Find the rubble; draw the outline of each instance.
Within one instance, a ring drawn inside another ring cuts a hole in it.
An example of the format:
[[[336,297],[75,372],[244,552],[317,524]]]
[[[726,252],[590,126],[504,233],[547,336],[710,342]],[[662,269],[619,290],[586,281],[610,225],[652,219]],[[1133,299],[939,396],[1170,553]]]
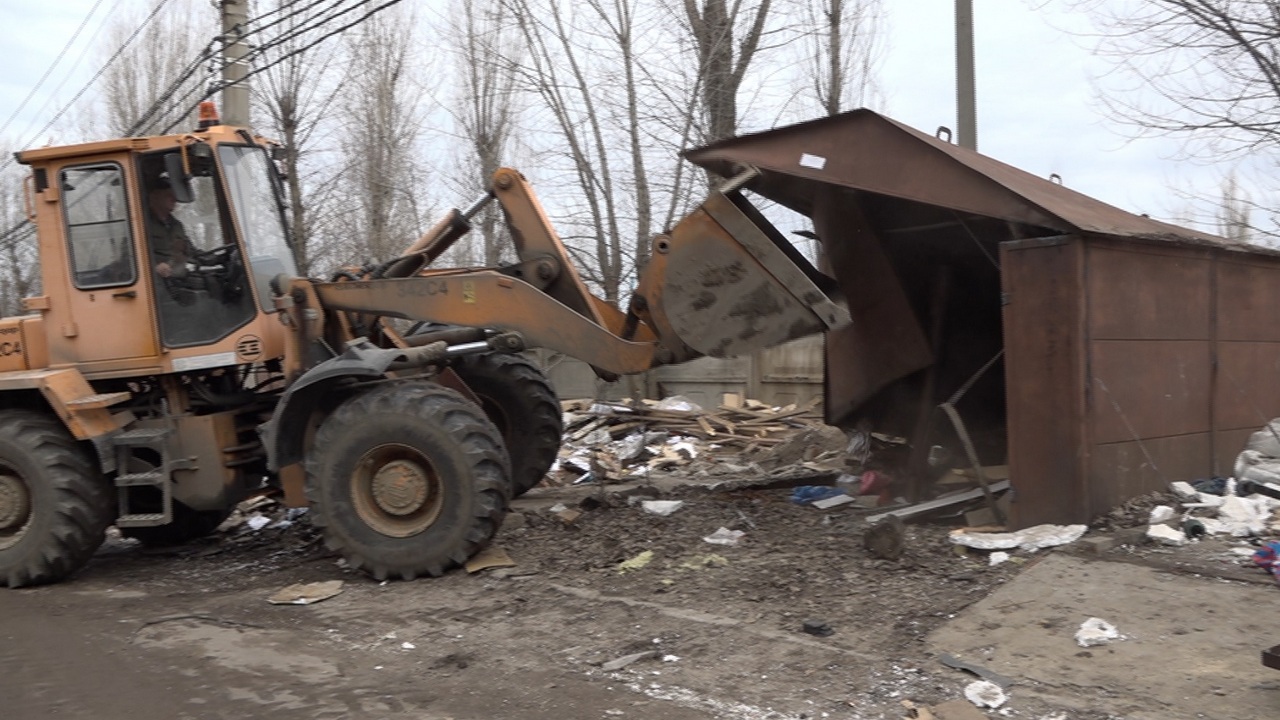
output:
[[[658,402],[648,400],[635,404],[575,400],[563,402],[565,434],[562,449],[545,482],[550,485],[566,485],[578,482],[617,482],[648,478],[654,473],[677,471],[718,475],[754,472],[764,476],[781,469],[793,470],[800,465],[814,473],[844,471],[848,441],[843,431],[823,424],[817,399],[803,405],[772,407],[753,400],[745,400],[740,408],[723,405],[710,412],[678,396]]]
[[[1155,543],[1172,546],[1181,546],[1187,544],[1187,535],[1181,530],[1176,529],[1163,524],[1156,524],[1149,527],[1146,533],[1146,537]]]

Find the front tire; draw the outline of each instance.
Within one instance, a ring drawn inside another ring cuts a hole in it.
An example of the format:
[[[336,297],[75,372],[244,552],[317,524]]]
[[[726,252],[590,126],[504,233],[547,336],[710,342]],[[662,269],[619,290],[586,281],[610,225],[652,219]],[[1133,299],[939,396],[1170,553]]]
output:
[[[502,434],[510,457],[513,495],[522,495],[540,483],[557,457],[562,440],[563,430],[561,409],[555,392],[544,373],[530,360],[520,355],[493,353],[464,356],[453,368],[479,399],[483,410]]]
[[[489,542],[498,529],[509,495],[509,465],[500,434],[475,405],[456,392],[425,380],[386,383],[345,401],[321,424],[313,447],[317,449],[307,461],[307,495],[312,507],[311,521],[323,529],[327,547],[340,553],[352,567],[364,570],[378,580],[396,576],[408,580],[425,575],[436,576],[465,561]]]
[[[16,587],[60,581],[82,567],[102,543],[108,526],[114,519],[113,495],[90,457],[56,418],[26,410],[0,410],[0,584]]]

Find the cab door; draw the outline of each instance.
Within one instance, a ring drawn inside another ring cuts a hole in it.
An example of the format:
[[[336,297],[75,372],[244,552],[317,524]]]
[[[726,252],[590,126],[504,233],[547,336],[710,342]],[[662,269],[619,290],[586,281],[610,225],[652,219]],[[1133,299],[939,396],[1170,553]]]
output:
[[[68,291],[74,334],[68,338],[72,353],[78,362],[95,362],[157,356],[157,344],[148,293],[140,275],[140,266],[127,192],[127,176],[121,163],[113,160],[63,166],[58,174],[68,255],[69,286]]]

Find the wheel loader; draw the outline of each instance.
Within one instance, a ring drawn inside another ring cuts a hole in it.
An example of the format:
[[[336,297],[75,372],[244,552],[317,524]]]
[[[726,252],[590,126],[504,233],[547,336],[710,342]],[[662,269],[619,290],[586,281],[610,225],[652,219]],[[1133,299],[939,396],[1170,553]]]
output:
[[[498,169],[484,198],[465,210],[454,210],[397,258],[321,279],[298,277],[272,144],[248,129],[223,125],[207,106],[193,132],[24,150],[26,211],[37,228],[43,294],[23,299],[26,314],[0,320],[0,584],[13,587],[63,580],[89,561],[111,525],[144,543],[178,543],[210,533],[243,498],[278,491],[289,506],[308,506],[329,547],[376,579],[436,576],[468,559],[494,536],[510,499],[537,484],[555,458],[562,432],[559,402],[545,375],[520,352],[538,346],[583,359],[605,378],[701,357],[736,355],[834,327],[849,320],[826,278],[801,258],[739,190],[751,171],[719,188],[673,228],[653,239],[652,257],[625,312],[590,293],[524,177],[513,169]],[[502,267],[440,268],[435,261],[469,229],[469,219],[488,202],[499,203],[513,238],[518,260]]]

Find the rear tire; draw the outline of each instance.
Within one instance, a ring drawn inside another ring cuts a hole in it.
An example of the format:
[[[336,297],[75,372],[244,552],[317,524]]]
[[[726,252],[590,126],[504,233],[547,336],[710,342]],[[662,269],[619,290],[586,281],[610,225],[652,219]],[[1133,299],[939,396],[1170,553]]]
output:
[[[409,580],[423,575],[436,576],[465,561],[488,543],[499,527],[509,495],[509,465],[499,432],[474,405],[456,392],[427,381],[401,381],[381,385],[345,401],[321,424],[313,447],[317,449],[307,461],[307,491],[313,523],[322,528],[327,546],[341,554],[352,567],[365,571],[378,580],[397,577]]]
[[[480,400],[482,409],[502,434],[511,462],[511,473],[514,496],[522,495],[540,483],[557,457],[561,445],[563,430],[561,409],[556,394],[549,381],[536,364],[521,355],[494,353],[464,356],[453,368]]]
[[[115,519],[113,495],[90,457],[56,418],[26,410],[0,410],[0,585],[19,587],[62,580],[83,566],[103,542],[107,526]]]

